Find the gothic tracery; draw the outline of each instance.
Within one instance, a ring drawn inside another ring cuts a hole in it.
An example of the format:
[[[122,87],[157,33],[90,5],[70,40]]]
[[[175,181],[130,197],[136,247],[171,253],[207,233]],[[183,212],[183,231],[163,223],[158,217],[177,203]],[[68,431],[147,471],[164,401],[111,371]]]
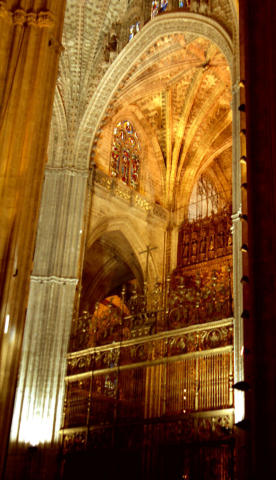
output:
[[[85,244],[83,275],[78,300],[79,311],[75,310],[68,364],[62,433],[64,459],[79,452],[98,451],[99,445],[111,451],[117,444],[135,453],[142,447],[146,475],[151,479],[154,457],[148,448],[157,440],[158,447],[166,446],[165,462],[170,460],[170,448],[177,438],[177,448],[181,448],[188,433],[192,446],[201,440],[218,442],[218,451],[201,452],[201,468],[208,469],[208,478],[229,480],[227,463],[233,452],[222,448],[223,439],[232,439],[233,399],[232,238],[229,225],[231,210],[220,208],[219,200],[207,204],[205,222],[199,218],[189,219],[189,201],[197,178],[202,178],[199,195],[204,202],[223,191],[225,206],[231,202],[231,159],[232,137],[231,89],[233,21],[227,2],[189,1],[173,3],[180,12],[170,12],[171,2],[146,2],[149,8],[144,11],[141,2],[92,1],[70,2],[66,13],[64,37],[65,50],[62,56],[54,114],[55,118],[46,177],[48,201],[52,194],[51,181],[61,185],[62,208],[55,208],[54,219],[60,214],[69,219],[66,243],[70,242],[70,262],[65,256],[61,246],[57,252],[58,272],[65,278],[57,284],[72,287],[66,301],[72,308],[75,292],[72,281],[77,282],[80,244]],[[187,455],[180,468],[176,464],[172,475],[188,479],[196,463]],[[117,122],[120,111],[135,112],[135,122],[124,116]],[[87,237],[84,243],[80,241],[85,216]],[[145,424],[144,438],[136,423]],[[170,468],[166,465],[160,475],[167,475]],[[71,212],[64,213],[66,205],[73,206]],[[69,310],[59,314],[71,319]],[[204,174],[211,180],[207,186],[204,182]],[[55,289],[56,276],[49,279]],[[199,14],[192,21],[190,12]],[[95,300],[99,300],[99,311],[95,305]],[[218,456],[218,466],[212,468]],[[151,7],[153,19],[150,25]]]

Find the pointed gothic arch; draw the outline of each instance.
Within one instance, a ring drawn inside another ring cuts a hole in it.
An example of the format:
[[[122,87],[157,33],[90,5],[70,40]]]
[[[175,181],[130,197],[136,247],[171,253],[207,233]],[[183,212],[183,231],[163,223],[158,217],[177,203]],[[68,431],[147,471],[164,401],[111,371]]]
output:
[[[238,108],[239,104],[239,63],[237,10],[233,3],[229,0],[229,8],[232,12],[233,24],[233,37],[214,19],[194,13],[185,12],[175,12],[158,16],[146,25],[142,29],[128,45],[121,52],[103,77],[84,114],[74,146],[74,156],[79,168],[87,170],[101,129],[101,123],[106,115],[106,110],[116,96],[116,92],[123,86],[125,80],[130,76],[135,64],[143,54],[161,38],[165,35],[192,33],[206,38],[212,42],[221,50],[227,61],[230,69],[232,84],[232,109],[234,113],[232,120],[232,127],[233,149],[232,153],[233,175],[233,195],[232,199],[233,221],[233,245],[234,265],[233,270],[235,329],[234,337],[235,351],[235,381],[243,379],[243,360],[239,353],[243,344],[243,326],[241,316],[243,307],[242,292],[240,285],[240,280],[242,276],[242,266],[240,249],[242,233],[239,214],[241,206],[241,176],[239,160],[240,156],[240,141],[239,137],[240,121]],[[237,419],[243,418],[243,406],[240,407]],[[244,404],[242,400],[239,404]]]
[[[87,249],[89,251],[95,242],[105,235],[111,235],[115,232],[120,232],[120,234],[125,240],[129,246],[129,255],[127,255],[127,261],[139,280],[141,286],[144,280],[144,273],[146,270],[146,259],[145,255],[140,255],[140,252],[146,250],[146,244],[137,231],[137,228],[130,217],[122,215],[115,217],[106,217],[102,219],[95,225],[93,227],[90,234],[88,234]],[[149,275],[149,282],[154,282],[157,278],[161,278],[162,273],[157,264],[153,255],[149,255],[149,267],[148,271]]]
[[[131,70],[141,55],[160,38],[166,35],[191,32],[207,38],[216,44],[227,59],[231,71],[232,81],[235,84],[237,73],[237,66],[234,60],[233,42],[227,32],[213,19],[192,13],[184,13],[172,13],[158,17],[144,26],[142,30],[135,37],[135,39],[126,46],[115,60],[104,76],[91,100],[83,117],[76,140],[74,150],[74,155],[79,168],[87,168],[89,164],[91,151],[96,135],[107,108],[126,77],[131,73]]]

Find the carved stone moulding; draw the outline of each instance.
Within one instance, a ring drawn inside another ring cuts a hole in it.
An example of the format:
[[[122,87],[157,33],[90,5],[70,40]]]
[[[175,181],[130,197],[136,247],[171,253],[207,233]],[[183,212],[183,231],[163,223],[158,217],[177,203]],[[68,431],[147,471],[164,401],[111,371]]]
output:
[[[158,205],[148,200],[140,194],[134,191],[128,187],[120,184],[117,180],[96,169],[95,180],[96,185],[103,187],[110,192],[110,194],[126,202],[129,206],[133,206],[138,208],[149,214],[153,215],[160,218],[165,221],[168,219],[168,214],[167,210]]]

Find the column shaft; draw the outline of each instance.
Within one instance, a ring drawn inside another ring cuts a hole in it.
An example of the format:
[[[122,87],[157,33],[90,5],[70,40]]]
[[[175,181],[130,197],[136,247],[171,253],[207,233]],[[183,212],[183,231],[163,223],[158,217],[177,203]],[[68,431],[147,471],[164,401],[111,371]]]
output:
[[[65,2],[33,0],[19,2],[9,1],[0,3],[0,59],[1,63],[0,82],[0,189],[2,213],[0,219],[0,300],[1,322],[0,355],[0,429],[1,433],[0,476],[3,469],[9,435],[26,312],[30,275],[32,264],[38,212],[44,169],[52,105],[56,79]]]

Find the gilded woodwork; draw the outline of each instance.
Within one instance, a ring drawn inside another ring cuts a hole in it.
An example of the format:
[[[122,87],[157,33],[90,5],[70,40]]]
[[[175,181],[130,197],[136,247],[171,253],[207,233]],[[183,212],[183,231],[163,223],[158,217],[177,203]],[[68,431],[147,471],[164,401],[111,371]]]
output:
[[[231,208],[227,207],[218,214],[213,214],[208,218],[195,220],[191,222],[185,222],[179,227],[178,250],[178,270],[188,266],[215,259],[222,257],[229,257],[229,266],[231,266],[232,240],[232,233],[231,229],[232,225],[231,212]]]
[[[108,102],[111,95],[110,84],[104,90],[103,101],[101,98],[101,93],[97,92],[93,100],[91,101],[92,95],[104,72],[104,68],[101,68],[102,64],[102,50],[98,48],[101,36],[101,28],[105,33],[111,28],[111,24],[115,17],[115,13],[121,13],[120,7],[117,6],[120,2],[115,1],[107,2],[109,1],[94,2],[71,2],[68,8],[66,28],[64,39],[65,47],[65,52],[62,59],[57,95],[60,99],[56,102],[55,117],[56,125],[60,129],[62,140],[59,139],[59,149],[55,149],[53,144],[58,136],[53,134],[51,138],[51,143],[49,165],[47,176],[48,186],[53,185],[57,177],[61,177],[69,181],[74,177],[81,176],[85,179],[88,175],[88,164],[90,151],[91,135],[91,130],[93,134],[93,121],[98,126],[98,116],[104,114],[104,105]],[[206,350],[218,348],[231,347],[231,327],[213,326],[209,328],[200,334],[193,332],[182,334],[177,337],[169,337],[156,341],[156,347],[146,348],[144,344],[133,344],[120,351],[118,357],[116,348],[112,353],[107,355],[107,359],[105,364],[105,368],[116,368],[110,364],[117,366],[123,359],[125,354],[125,362],[135,363],[150,362],[162,359],[162,366],[158,365],[158,369],[155,365],[150,365],[151,370],[148,372],[146,381],[150,384],[155,382],[155,377],[154,368],[156,368],[160,379],[160,373],[169,368],[173,369],[176,363],[176,359],[170,365],[166,365],[170,358],[188,354],[197,354]],[[161,302],[155,315],[149,315],[146,311],[132,316],[133,324],[126,328],[127,332],[121,333],[120,323],[116,333],[114,329],[114,325],[106,328],[107,338],[102,339],[101,334],[95,342],[101,344],[109,340],[115,333],[120,343],[123,337],[130,335],[130,339],[136,341],[137,338],[142,338],[152,332],[152,327],[164,332],[166,326],[173,329],[183,326],[183,320],[191,326],[199,320],[198,315],[194,315],[192,319],[187,320],[183,314],[183,305],[171,303],[167,303],[168,315],[164,310],[164,304]],[[183,18],[177,24],[177,21],[171,22],[170,33],[175,34],[175,31],[185,31],[185,35],[189,36],[185,29],[192,29],[194,23],[199,36],[211,32],[212,41],[222,42],[224,53],[228,54],[231,63],[231,57],[232,53],[228,36],[223,33],[212,20],[205,19],[202,29],[196,16],[194,21],[182,14]],[[93,413],[93,408],[91,408],[91,392],[99,394],[98,408],[100,416],[101,399],[99,392],[93,391],[92,385],[86,396],[89,381],[85,380],[81,385],[78,379],[75,385],[78,395],[74,395],[74,389],[68,393],[70,401],[72,400],[74,408],[78,408],[78,399],[81,398],[80,412],[80,416],[85,412],[82,418],[86,426]],[[148,199],[138,195],[134,198],[125,190],[118,185],[112,184],[110,189],[117,198],[130,205],[134,203],[137,207],[147,213],[152,213],[166,221],[168,212],[157,205],[152,204]],[[20,41],[20,31],[21,26],[35,28],[39,25],[48,27],[53,20],[53,26],[59,18],[53,17],[49,14],[28,12],[28,15],[24,10],[20,10],[14,13],[13,18],[18,29],[18,40]],[[117,74],[120,69],[124,73],[134,61],[143,50],[146,43],[153,42],[163,34],[167,22],[160,18],[155,21],[156,27],[150,38],[146,38],[147,32],[144,35],[144,39],[138,47],[128,48],[129,53],[121,64],[121,58],[117,62],[118,67]],[[196,439],[205,437],[208,438],[216,438],[209,435],[211,431],[214,433],[217,429],[223,432],[223,436],[228,427],[227,419],[231,416],[220,416],[216,424],[214,420],[214,415],[212,414],[209,419],[197,420],[198,429],[193,438]],[[222,23],[228,23],[231,16],[230,26],[232,23],[232,17],[228,10],[224,8],[227,2],[223,6],[221,2],[214,0],[212,3],[212,10],[206,8],[207,2],[191,2],[191,11],[195,11],[200,14],[209,14],[214,18],[220,18]],[[38,269],[32,278],[33,282],[37,286],[40,282],[43,289],[45,284],[53,286],[68,282],[76,283],[75,274],[70,279],[70,275],[60,268],[58,271],[50,269],[52,274],[49,278]],[[89,440],[94,446],[102,444],[104,446],[105,442],[104,438],[110,438],[108,429],[103,429],[98,436],[88,436],[87,430],[83,439],[80,433],[73,442],[76,450],[84,444],[87,445]],[[111,408],[114,398],[115,386],[114,371],[104,381],[104,386],[95,384],[99,390],[103,389],[108,398],[108,415],[112,415]],[[188,434],[191,429],[187,428],[187,424],[192,424],[187,421],[184,426],[173,422],[168,426],[166,432],[159,434],[164,438],[173,442],[173,437],[179,439],[184,438],[180,432],[182,428]],[[171,131],[167,139],[167,157],[171,155],[170,150],[171,146],[168,145],[173,136],[172,118],[170,109],[168,109],[166,114],[170,118],[167,125],[171,125]],[[60,48],[60,40],[51,36],[50,40],[47,38],[49,48],[56,53]],[[158,383],[160,390],[160,400],[158,405],[159,411],[164,405],[165,379],[162,384]],[[60,267],[65,249],[62,249],[62,240],[61,238],[56,262]],[[187,286],[188,300],[192,305],[197,307],[196,294],[195,292],[193,297]],[[153,438],[159,438],[156,430],[150,424],[149,428],[148,441]],[[194,282],[193,289],[197,293],[195,286],[196,284],[196,277],[194,272],[190,272],[189,280],[187,276],[187,282]],[[110,69],[110,78],[112,78],[112,88],[118,82],[122,75],[114,75],[114,85],[113,84],[113,75],[114,71]],[[45,319],[44,323],[49,326],[48,317],[47,320],[45,314],[47,302],[43,306],[43,311],[40,310],[41,318]],[[45,157],[44,153],[37,150],[33,144],[29,147],[34,149],[36,158]],[[28,177],[28,182],[34,190],[34,179],[37,175],[37,171],[35,174]],[[29,138],[41,137],[39,127],[36,131],[32,131]],[[127,446],[127,439],[126,431],[122,430],[117,436],[125,440]],[[76,14],[76,20],[79,30],[75,32],[73,26],[74,25],[72,12]],[[129,435],[129,444],[134,444],[137,440],[137,435],[133,434],[133,436]],[[68,321],[64,315],[65,309],[58,313],[64,322],[68,326]],[[26,230],[26,215],[22,221],[21,229],[19,233]],[[85,363],[81,368],[86,369],[94,365],[94,359],[90,360],[90,364]],[[229,294],[229,286],[227,283],[227,287],[224,286],[228,300],[232,297]],[[79,237],[75,241],[76,235],[75,233],[72,242],[79,246]],[[80,230],[79,225],[75,222],[75,229],[79,235]],[[89,12],[89,20],[85,23],[85,13]],[[91,34],[90,22],[93,22],[94,34]],[[62,223],[66,216],[64,213],[65,209],[61,209],[62,215]],[[20,296],[23,311],[26,303]],[[175,81],[174,76],[169,75],[168,81]],[[92,48],[86,46],[88,41],[92,41]],[[177,318],[171,314],[176,308],[177,312]],[[40,111],[48,110],[46,105],[44,104]],[[0,1],[1,13],[2,14],[4,3]],[[60,200],[60,196],[56,195],[54,202]],[[68,230],[70,238],[72,228],[69,225]],[[129,417],[135,416],[135,412],[129,412]],[[46,232],[48,232],[47,226],[44,219],[44,227]],[[17,264],[13,274],[17,277]],[[37,49],[33,48],[32,53],[37,55]],[[49,253],[47,257],[52,268],[52,257],[49,261]],[[45,252],[40,246],[44,244],[38,242],[42,251],[42,256]],[[28,203],[29,212],[33,210],[31,205]],[[176,292],[176,302],[179,302],[179,296]],[[221,299],[217,299],[217,304],[221,305]],[[29,272],[30,266],[23,265]],[[142,437],[140,432],[139,442],[142,443]],[[112,58],[108,58],[111,62],[116,56],[115,54]],[[176,280],[180,276],[179,272],[175,276]],[[85,188],[81,187],[81,193],[83,194]],[[118,404],[116,412],[121,411]],[[112,115],[112,106],[108,114]],[[109,189],[107,182],[103,186]],[[41,163],[36,167],[41,170]],[[199,240],[194,237],[194,244]],[[204,323],[208,318],[201,318]],[[70,215],[68,209],[67,214],[67,220]],[[19,257],[23,252],[17,251]],[[18,234],[17,225],[14,231]],[[160,140],[164,133],[160,132]],[[49,180],[50,176],[53,180],[53,184]],[[122,399],[121,405],[126,406]],[[71,292],[69,301],[73,298]],[[35,324],[30,319],[31,326]],[[125,383],[127,383],[127,374],[125,378]],[[138,67],[137,74],[141,73]],[[29,252],[32,256],[32,247]],[[45,267],[48,273],[46,260]],[[80,318],[80,327],[83,328]],[[92,71],[97,73],[89,75]],[[57,224],[59,219],[60,220],[57,213]],[[29,221],[34,221],[31,216]],[[150,358],[150,353],[155,356]],[[172,402],[167,398],[167,403]],[[154,406],[151,411],[156,411]],[[152,54],[156,46],[154,44]],[[35,108],[39,108],[38,102]],[[224,179],[226,183],[230,179]],[[104,21],[105,16],[109,19]],[[228,311],[225,315],[230,316]],[[159,327],[157,322],[156,317],[159,321]],[[82,336],[79,337],[82,343]],[[48,71],[53,71],[50,67]],[[104,81],[108,84],[108,79]],[[157,118],[158,122],[160,126],[159,118]],[[137,368],[137,372],[142,371]],[[152,399],[149,403],[154,403]],[[127,89],[130,86],[126,84]],[[24,171],[25,165],[22,166]],[[177,72],[173,73],[177,76]],[[17,113],[21,113],[19,109]],[[212,295],[214,298],[214,290]],[[49,346],[49,339],[47,345]],[[229,386],[229,393],[231,389]],[[228,402],[232,405],[231,401]]]
[[[231,346],[233,341],[233,327],[231,321],[225,321],[216,325],[215,323],[202,329],[195,328],[191,329],[191,327],[175,331],[173,335],[167,332],[163,334],[152,334],[148,340],[145,335],[138,338],[127,340],[114,342],[112,348],[110,343],[105,346],[87,348],[82,350],[78,353],[73,353],[69,354],[67,372],[68,376],[84,374],[93,370],[98,370],[115,369],[118,367],[141,363],[150,364],[166,361],[170,358],[172,362],[176,356],[177,357],[198,352],[202,352],[216,348],[222,348]]]
[[[74,321],[71,339],[72,344],[71,349],[76,350],[87,348],[88,346],[101,345],[155,333],[162,331],[182,328],[189,325],[205,323],[232,317],[232,279],[230,262],[216,270],[208,267],[206,271],[199,271],[182,276],[176,271],[171,281],[169,280],[163,289],[158,283],[152,291],[148,291],[144,294],[138,294],[135,290],[125,304],[124,298],[120,300],[121,307],[110,303],[108,308],[98,311],[97,306],[93,315],[87,311],[82,312]],[[167,297],[164,303],[163,292],[165,288]],[[148,295],[152,301],[148,303]]]
[[[219,442],[232,439],[233,417],[233,383],[234,375],[233,352],[232,287],[232,252],[231,209],[226,207],[217,213],[205,218],[183,223],[180,227],[178,239],[178,265],[163,285],[159,282],[153,286],[145,284],[143,293],[134,288],[123,288],[121,297],[110,297],[97,306],[93,315],[88,311],[80,312],[71,336],[71,352],[68,356],[66,397],[62,432],[64,456],[80,451],[95,451],[99,445],[106,450],[125,444],[142,452],[144,460],[140,464],[146,479],[154,462],[154,446],[160,442],[168,449],[170,444],[181,445],[188,442],[194,447],[195,442]],[[219,469],[227,479],[226,466],[232,456],[219,454],[220,462],[225,462]],[[209,456],[205,453],[203,457],[205,462]]]

